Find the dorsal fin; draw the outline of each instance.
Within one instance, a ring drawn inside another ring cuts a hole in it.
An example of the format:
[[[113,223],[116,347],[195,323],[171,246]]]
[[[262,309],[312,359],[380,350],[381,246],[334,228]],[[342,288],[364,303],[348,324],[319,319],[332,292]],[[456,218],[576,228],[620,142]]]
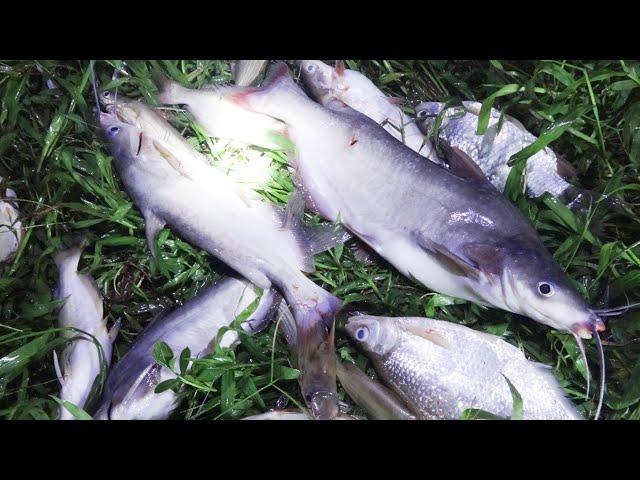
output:
[[[408,325],[404,329],[411,333],[427,340],[443,348],[449,348],[450,346],[447,340],[438,332],[431,328],[425,327],[421,327],[417,325]]]
[[[337,76],[343,76],[345,72],[346,69],[345,64],[343,60],[336,60],[334,70]]]

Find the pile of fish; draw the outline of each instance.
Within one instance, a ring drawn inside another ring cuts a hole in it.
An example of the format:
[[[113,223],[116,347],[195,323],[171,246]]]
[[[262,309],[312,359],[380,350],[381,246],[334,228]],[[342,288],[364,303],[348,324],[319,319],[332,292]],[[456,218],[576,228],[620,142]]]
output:
[[[156,385],[177,375],[154,361],[153,346],[161,340],[177,352],[187,347],[196,357],[208,354],[220,328],[228,326],[254,301],[259,305],[241,327],[253,335],[278,316],[287,342],[295,349],[295,365],[301,370],[300,385],[307,412],[278,411],[251,418],[322,419],[349,418],[337,398],[337,378],[349,396],[373,419],[456,419],[472,408],[504,418],[515,416],[515,398],[521,398],[524,419],[581,419],[581,415],[561,391],[549,367],[527,360],[522,351],[499,337],[443,320],[353,315],[346,323],[347,334],[371,359],[381,384],[352,364],[337,359],[334,348],[335,320],[343,302],[307,277],[314,269],[314,255],[356,237],[402,273],[434,291],[521,315],[574,336],[584,356],[583,339],[593,338],[602,353],[598,335],[605,327],[597,311],[587,305],[526,218],[501,194],[509,172],[508,159],[536,139],[511,117],[498,128],[498,112],[492,111],[487,134],[475,135],[479,104],[463,101],[465,111],[449,115],[440,103],[423,103],[417,107],[418,121],[405,114],[399,100],[385,96],[368,78],[338,62],[335,67],[306,59],[297,63],[309,96],[291,76],[287,64],[274,62],[260,87],[252,86],[268,61],[239,61],[234,65],[235,85],[188,88],[164,78],[157,78],[160,103],[183,106],[208,135],[259,147],[285,150],[297,190],[283,210],[211,165],[207,157],[197,151],[152,106],[105,91],[96,94],[103,109],[98,120],[124,186],[144,217],[149,254],[155,255],[156,234],[165,226],[234,269],[238,277],[226,277],[173,312],[159,316],[142,332],[109,374],[99,400],[87,402],[98,380],[107,371],[118,326],[107,332],[99,293],[90,277],[77,272],[82,250],[78,246],[54,254],[60,273],[58,296],[65,301],[59,316],[69,341],[55,367],[62,387],[61,398],[104,419],[161,419],[169,417],[181,400],[172,389],[155,393]],[[527,160],[527,192],[534,197],[546,192],[573,203],[580,190],[565,180],[565,165],[548,147]],[[437,115],[445,116],[438,133],[439,151],[420,129],[429,132]],[[304,206],[328,221],[314,228],[303,222]],[[232,348],[238,341],[236,330],[226,331],[220,344]],[[599,416],[604,385],[604,362],[601,354],[600,402],[595,417]],[[64,405],[59,418],[73,417]]]

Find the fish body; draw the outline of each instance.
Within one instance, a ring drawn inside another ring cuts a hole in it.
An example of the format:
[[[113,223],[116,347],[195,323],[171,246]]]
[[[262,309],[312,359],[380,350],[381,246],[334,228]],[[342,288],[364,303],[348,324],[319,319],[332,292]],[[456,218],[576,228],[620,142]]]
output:
[[[226,100],[226,96],[236,91],[240,87],[234,86],[218,86],[204,87],[200,89],[189,89],[169,80],[163,80],[161,87],[161,91],[158,96],[160,102],[164,104],[183,104],[195,120],[212,137],[231,139],[247,144],[272,149],[282,149],[282,144],[279,138],[284,135],[285,131],[283,123],[269,116],[247,111]]]
[[[4,188],[3,179],[4,178],[0,177],[0,263],[4,262],[10,259],[14,256],[18,249],[24,233],[24,228],[19,218],[18,206],[9,199],[16,198],[16,194],[12,189]]]
[[[166,314],[161,314],[138,336],[129,349],[112,370],[108,378],[95,418],[104,419],[150,420],[166,419],[176,407],[179,399],[175,391],[167,390],[157,394],[153,391],[160,382],[177,377],[172,371],[155,363],[153,355],[154,344],[160,341],[165,342],[177,356],[187,347],[194,358],[205,355],[221,328],[228,326],[256,300],[260,298],[258,306],[248,319],[246,325],[256,322],[261,324],[269,319],[280,300],[279,296],[271,290],[261,294],[247,281],[229,277],[223,279],[182,306]],[[220,347],[231,347],[238,341],[238,333],[234,330],[227,330],[220,339]]]
[[[309,413],[304,411],[290,410],[284,409],[286,410],[274,410],[260,414],[249,416],[242,419],[243,420],[281,420],[290,421],[309,420],[313,420],[313,418]],[[346,414],[341,414],[334,418],[334,420],[358,420],[354,417]]]
[[[69,339],[73,339],[63,351],[60,362],[54,357],[57,373],[61,386],[60,398],[84,409],[94,383],[101,370],[101,354],[106,367],[108,367],[111,359],[113,335],[108,333],[103,315],[103,307],[102,298],[92,277],[78,273],[77,269],[81,254],[81,248],[72,248],[55,253],[54,259],[59,271],[59,280],[57,288],[57,298],[65,301],[58,314],[59,327],[72,327],[94,337],[100,344],[102,351],[101,353],[92,338],[77,331],[64,331],[63,336]],[[60,407],[59,418],[65,420],[75,418],[66,408]]]
[[[533,227],[509,201],[480,175],[458,175],[421,157],[392,137],[375,122],[339,101],[331,102],[325,107],[310,100],[291,79],[285,66],[276,66],[265,87],[234,95],[234,100],[246,108],[270,115],[285,122],[297,154],[289,160],[295,170],[294,178],[305,192],[312,208],[327,219],[340,221],[401,272],[435,291],[524,315],[554,328],[571,332],[582,338],[590,338],[595,329],[604,330],[604,324],[579,295],[564,272],[543,245]]]
[[[157,142],[153,136],[131,124],[121,122],[115,115],[101,113],[101,124],[115,159],[115,165],[128,192],[145,217],[148,242],[152,252],[156,233],[167,224],[189,242],[207,251],[224,262],[258,287],[267,290],[274,284],[283,294],[295,315],[299,336],[303,338],[299,343],[302,376],[305,383],[304,394],[308,402],[332,407],[314,407],[314,413],[327,409],[326,417],[335,414],[337,410],[333,348],[333,318],[341,304],[340,300],[316,285],[301,272],[314,271],[313,256],[320,241],[309,237],[310,231],[290,221],[289,216],[273,205],[241,195],[234,184],[224,175],[192,157],[176,157]]]
[[[235,84],[239,86],[248,86],[252,84],[260,74],[266,66],[269,60],[238,60],[233,67],[233,73]]]
[[[337,98],[353,109],[365,115],[384,127],[386,131],[413,150],[437,163],[441,163],[433,148],[431,143],[420,130],[413,119],[404,113],[396,100],[387,96],[369,79],[359,72],[345,68],[342,64],[335,68],[330,66],[319,60],[304,60],[300,62],[301,75],[315,99],[324,105]]]
[[[521,123],[511,117],[505,118],[499,132],[498,127],[500,113],[495,109],[491,109],[488,129],[484,135],[477,135],[478,117],[481,106],[480,102],[463,101],[464,108],[450,108],[445,114],[438,134],[441,139],[451,145],[460,149],[472,158],[490,181],[499,191],[503,192],[511,167],[507,164],[511,156],[534,142],[538,139],[525,129]],[[546,147],[529,158],[526,165],[526,186],[528,196],[537,197],[548,191],[553,197],[560,197],[575,189],[566,179],[571,173],[572,167],[563,160],[560,160],[550,148]],[[420,126],[426,134],[433,127],[436,117],[444,107],[444,103],[432,102],[424,102],[416,107]]]
[[[418,415],[419,419],[459,419],[465,409],[480,409],[505,418],[513,415],[513,399],[506,377],[514,386],[522,398],[523,418],[541,420],[574,420],[582,418],[573,405],[563,394],[549,367],[528,360],[519,349],[496,336],[476,331],[467,327],[449,322],[417,317],[392,318],[386,317],[356,316],[349,320],[346,328],[351,338],[367,352],[380,376]]]

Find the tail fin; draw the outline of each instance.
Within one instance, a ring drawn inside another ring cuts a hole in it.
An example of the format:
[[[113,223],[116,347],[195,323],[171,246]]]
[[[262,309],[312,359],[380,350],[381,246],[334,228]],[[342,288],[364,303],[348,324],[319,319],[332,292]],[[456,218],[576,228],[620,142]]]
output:
[[[68,269],[77,270],[79,262],[82,252],[82,248],[78,246],[67,249],[59,251],[53,254],[53,258],[56,265],[61,272],[64,269]]]
[[[159,88],[159,92],[157,95],[158,101],[163,104],[181,104],[188,103],[188,95],[189,89],[184,87],[177,82],[172,80],[155,71],[152,75],[154,81]]]

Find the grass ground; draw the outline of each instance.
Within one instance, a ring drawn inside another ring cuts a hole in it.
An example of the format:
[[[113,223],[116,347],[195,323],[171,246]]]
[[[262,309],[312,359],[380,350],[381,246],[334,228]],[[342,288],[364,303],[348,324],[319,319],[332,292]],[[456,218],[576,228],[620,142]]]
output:
[[[0,174],[17,193],[26,234],[16,258],[0,267],[0,419],[54,419],[58,387],[50,351],[57,345],[55,302],[51,293],[58,273],[50,255],[80,232],[89,240],[80,266],[96,278],[111,322],[121,318],[123,325],[114,354],[115,363],[147,323],[161,310],[178,306],[216,279],[222,269],[209,256],[165,229],[159,238],[160,261],[151,260],[144,241],[143,218],[122,188],[109,155],[95,128],[87,61],[0,61]],[[570,122],[552,146],[576,167],[581,186],[616,195],[637,210],[640,185],[640,63],[620,61],[571,62],[567,61],[347,61],[347,66],[364,72],[387,92],[414,100],[495,99],[495,106],[518,118],[536,136]],[[398,274],[384,262],[364,263],[356,253],[357,241],[317,256],[313,279],[354,307],[373,314],[430,316],[459,322],[477,329],[501,335],[524,349],[529,357],[552,366],[561,385],[586,416],[595,411],[594,398],[585,399],[586,370],[572,337],[503,311],[489,310],[428,291]],[[592,211],[576,215],[545,199],[515,199],[582,293],[594,307],[621,305],[640,297],[640,224],[637,216],[616,214],[599,203]],[[302,403],[294,371],[288,368],[287,351],[272,328],[253,338],[244,337],[236,351],[220,350],[195,366],[181,379],[185,400],[174,417],[191,419],[238,418],[267,409],[279,402]],[[624,316],[611,318],[604,338],[607,367],[605,419],[640,419],[640,311],[632,310]],[[96,62],[96,70],[104,87],[118,87],[118,93],[154,102],[150,71],[160,69],[174,79],[194,87],[231,80],[227,61],[126,61],[125,73],[112,80],[112,73],[122,62]],[[223,163],[234,147],[207,138],[181,111],[168,115],[196,147],[209,155],[213,163]],[[268,198],[283,204],[293,187],[280,153],[264,151],[272,160],[271,179],[260,191]],[[347,343],[340,318],[338,322],[337,348],[341,356],[372,372],[366,359]],[[597,356],[592,341],[586,350],[593,373],[597,373]]]

